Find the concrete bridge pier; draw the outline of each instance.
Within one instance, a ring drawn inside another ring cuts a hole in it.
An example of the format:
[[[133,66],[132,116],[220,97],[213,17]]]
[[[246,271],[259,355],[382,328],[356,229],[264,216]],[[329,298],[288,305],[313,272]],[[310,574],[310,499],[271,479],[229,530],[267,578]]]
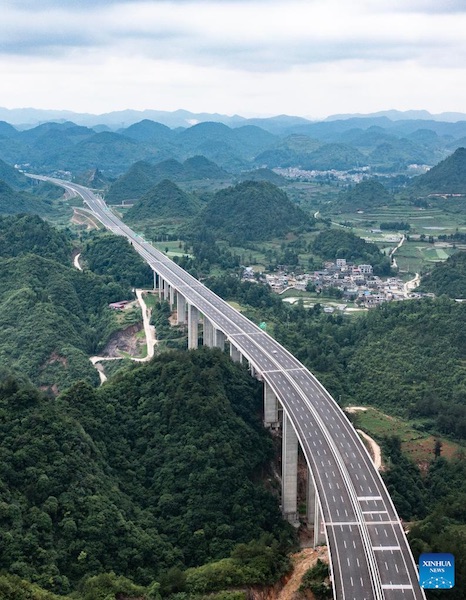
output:
[[[308,467],[307,474],[307,507],[306,512],[308,529],[314,529],[314,539],[313,543],[314,547],[321,545],[326,543],[326,539],[321,511],[316,493],[315,484],[311,473]]]
[[[214,328],[212,322],[208,318],[204,316],[203,319],[203,344],[211,348],[214,344]]]
[[[199,316],[199,312],[197,308],[189,303],[188,308],[188,349],[198,349],[198,332]]]
[[[162,297],[164,284],[164,281],[161,275],[157,275],[158,283],[158,288],[157,286],[158,291],[159,301],[162,301]]]
[[[268,383],[264,381],[264,426],[274,429],[278,428],[279,424],[278,411],[278,401],[277,397],[272,389]]]
[[[176,293],[177,313],[177,323],[178,325],[187,323],[186,322],[186,300],[184,296],[179,292]]]
[[[225,350],[225,344],[226,338],[225,334],[221,330],[214,328],[213,331],[213,346],[219,348],[223,351]]]
[[[164,301],[168,301],[169,297],[169,285],[167,281],[165,280],[163,280],[163,299]]]
[[[240,351],[234,346],[232,342],[230,342],[230,355],[231,359],[235,362],[242,363],[242,356]]]
[[[174,287],[170,285],[169,288],[169,300],[170,308],[173,310],[175,303],[175,289]]]
[[[295,526],[299,526],[299,517],[297,507],[297,492],[298,470],[298,439],[288,415],[284,411],[283,416],[282,441],[282,512],[284,517]]]

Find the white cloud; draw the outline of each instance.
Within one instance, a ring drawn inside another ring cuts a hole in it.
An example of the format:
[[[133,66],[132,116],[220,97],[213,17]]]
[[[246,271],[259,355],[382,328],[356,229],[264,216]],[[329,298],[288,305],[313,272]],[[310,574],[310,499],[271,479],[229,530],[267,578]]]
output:
[[[4,82],[0,104],[71,108],[96,112],[128,107],[174,109],[181,107],[228,112],[295,112],[310,114],[339,110],[361,110],[403,106],[407,108],[434,107],[436,96],[456,79],[454,96],[443,97],[444,110],[460,110],[466,76],[466,12],[463,1],[397,0],[292,0],[288,3],[273,0],[233,1],[69,1],[6,1],[0,22],[0,73]],[[90,82],[94,86],[92,96],[86,90]],[[313,96],[308,103],[302,95]]]

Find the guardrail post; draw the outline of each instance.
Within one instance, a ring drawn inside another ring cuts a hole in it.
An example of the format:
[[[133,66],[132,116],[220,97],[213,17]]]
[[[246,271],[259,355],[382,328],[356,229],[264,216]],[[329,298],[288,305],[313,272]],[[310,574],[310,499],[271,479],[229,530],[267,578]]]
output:
[[[264,381],[264,425],[267,427],[274,428],[278,427],[278,400],[274,392],[268,383]]]
[[[298,450],[298,439],[290,420],[284,411],[283,418],[282,441],[282,512],[285,518],[293,524],[299,524],[297,506],[297,484]]]
[[[198,349],[198,333],[199,313],[198,309],[189,303],[188,308],[188,349]]]

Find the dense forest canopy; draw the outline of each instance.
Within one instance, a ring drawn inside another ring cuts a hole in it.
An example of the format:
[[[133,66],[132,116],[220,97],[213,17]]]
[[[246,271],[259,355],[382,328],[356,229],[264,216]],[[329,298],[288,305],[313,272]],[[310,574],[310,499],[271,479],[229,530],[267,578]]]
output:
[[[218,192],[207,205],[193,225],[193,230],[198,230],[204,228],[221,238],[239,243],[251,240],[264,240],[283,235],[291,230],[303,227],[310,227],[312,219],[290,200],[284,192],[271,183],[262,181],[247,181]]]
[[[430,273],[423,276],[421,282],[420,291],[430,292],[439,295],[445,295],[451,298],[466,299],[466,251],[459,251],[448,258],[445,262],[436,264]]]
[[[466,193],[466,149],[462,147],[456,150],[453,154],[435,166],[426,173],[414,179],[411,186],[413,190],[424,193],[445,193],[449,194]]]
[[[50,400],[32,388],[22,387],[7,377],[0,385],[0,449],[1,457],[0,516],[1,526],[0,563],[9,571],[58,592],[68,592],[84,576],[113,571],[146,585],[173,567],[185,568],[228,556],[238,543],[247,543],[268,533],[277,540],[288,531],[280,516],[276,499],[256,480],[273,454],[271,439],[262,429],[257,413],[261,400],[260,385],[246,371],[218,351],[201,350],[196,352],[166,353],[144,367],[135,368],[98,390],[80,382],[56,400]]]
[[[352,188],[340,193],[336,202],[338,209],[342,211],[355,212],[359,210],[369,210],[386,206],[393,200],[392,196],[382,184],[372,179],[367,179],[357,184]]]
[[[96,373],[87,357],[102,348],[110,335],[118,326],[114,315],[107,307],[108,303],[132,297],[128,282],[122,285],[109,278],[95,275],[91,272],[79,272],[71,266],[72,247],[69,235],[65,232],[56,230],[37,216],[21,215],[0,218],[0,355],[2,366],[24,376],[43,388],[56,392],[70,385],[81,377],[97,384]]]
[[[170,180],[165,179],[152,188],[137,201],[131,209],[127,212],[126,217],[129,222],[139,222],[149,219],[171,218],[180,219],[185,219],[194,215],[198,212],[200,208],[199,201],[192,195],[185,192]]]
[[[96,274],[110,276],[115,281],[126,286],[147,288],[153,286],[153,277],[152,270],[149,266],[137,253],[125,237],[104,233],[92,233],[86,241],[82,254],[88,268]]]
[[[26,191],[16,191],[6,183],[0,179],[0,213],[7,214],[34,213],[32,214],[48,215],[51,211],[51,207],[49,202]]]

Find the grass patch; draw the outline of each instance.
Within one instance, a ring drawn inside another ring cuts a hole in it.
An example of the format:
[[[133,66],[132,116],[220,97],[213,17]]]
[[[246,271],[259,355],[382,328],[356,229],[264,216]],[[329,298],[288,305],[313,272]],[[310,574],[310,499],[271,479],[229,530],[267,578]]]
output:
[[[424,464],[431,461],[434,457],[434,448],[436,439],[440,439],[442,443],[442,456],[448,459],[452,458],[460,452],[464,451],[465,447],[459,444],[453,442],[445,438],[439,438],[419,430],[416,426],[416,422],[407,422],[395,417],[389,416],[374,408],[370,407],[365,411],[359,411],[353,414],[353,423],[357,428],[362,430],[379,442],[385,437],[389,437],[395,434],[399,437],[401,441],[402,451],[412,459],[416,464]]]

